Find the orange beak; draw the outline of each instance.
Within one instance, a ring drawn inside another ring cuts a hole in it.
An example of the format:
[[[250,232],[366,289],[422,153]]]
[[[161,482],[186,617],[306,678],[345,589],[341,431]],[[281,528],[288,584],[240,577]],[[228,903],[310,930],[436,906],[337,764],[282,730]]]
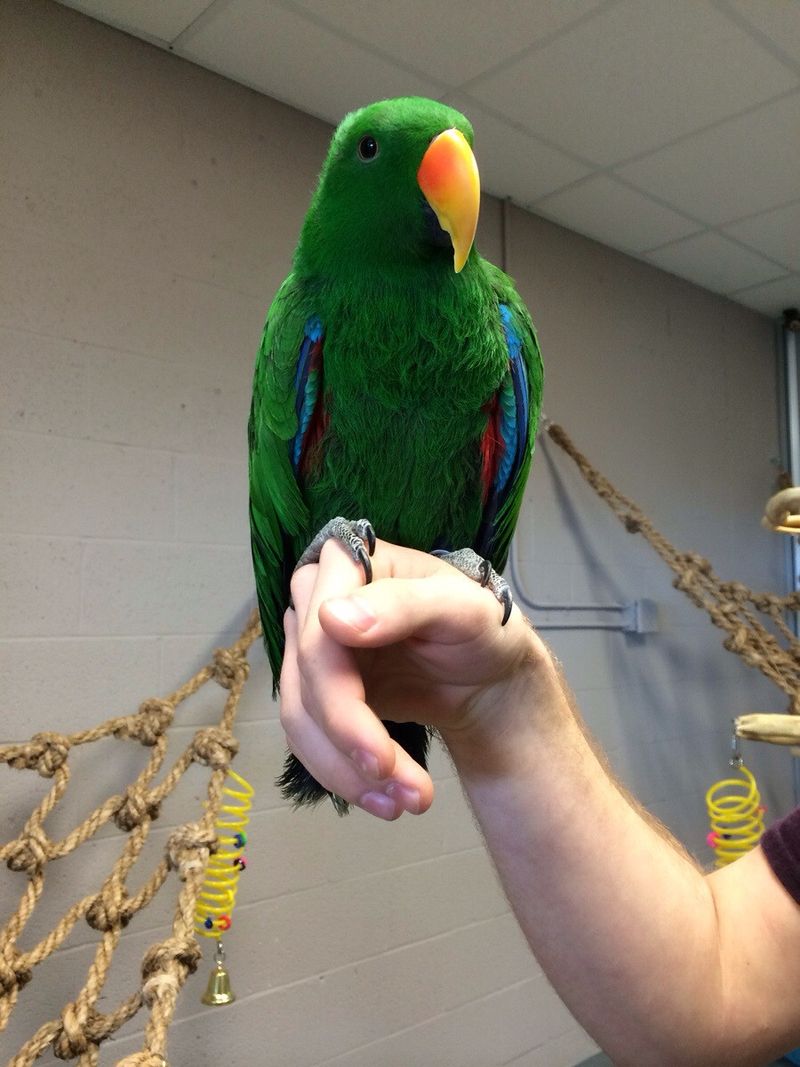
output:
[[[454,251],[454,268],[456,273],[461,271],[466,262],[474,240],[480,205],[480,183],[476,160],[467,140],[461,132],[453,128],[445,131],[434,138],[424,155],[417,173],[418,184],[438,219],[440,226],[450,235]]]

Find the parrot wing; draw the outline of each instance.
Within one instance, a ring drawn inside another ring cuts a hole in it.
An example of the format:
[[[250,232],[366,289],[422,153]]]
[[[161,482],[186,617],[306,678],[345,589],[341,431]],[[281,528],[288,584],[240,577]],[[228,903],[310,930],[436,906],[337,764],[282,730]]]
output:
[[[257,595],[267,651],[276,689],[279,679],[284,647],[283,615],[290,601],[289,584],[296,561],[309,539],[309,514],[301,489],[302,476],[313,462],[324,427],[322,376],[323,331],[319,320],[305,313],[300,291],[291,274],[279,289],[269,311],[255,367],[252,403],[248,427],[251,543]]]
[[[500,319],[508,353],[508,367],[498,390],[490,403],[487,427],[481,443],[484,502],[482,522],[475,547],[476,553],[491,560],[496,571],[503,571],[521,506],[532,457],[540,409],[543,375],[542,361],[536,334],[526,309],[515,293],[505,292],[499,305]]]

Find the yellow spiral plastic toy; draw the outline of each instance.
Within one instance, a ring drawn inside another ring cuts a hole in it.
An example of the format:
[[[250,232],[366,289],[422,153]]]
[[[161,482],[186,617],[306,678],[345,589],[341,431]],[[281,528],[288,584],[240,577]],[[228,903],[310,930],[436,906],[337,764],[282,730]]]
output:
[[[210,857],[195,910],[195,930],[201,935],[219,940],[221,935],[231,927],[231,915],[235,902],[239,878],[247,863],[243,851],[247,841],[245,829],[248,823],[254,789],[240,776],[230,768],[227,775],[238,788],[233,788],[228,781],[223,788],[223,802],[215,824],[220,848]]]
[[[715,867],[720,868],[732,862],[757,845],[765,829],[763,817],[765,811],[754,776],[742,762],[731,761],[741,777],[721,779],[706,792],[706,802],[711,828],[706,841],[716,854]]]

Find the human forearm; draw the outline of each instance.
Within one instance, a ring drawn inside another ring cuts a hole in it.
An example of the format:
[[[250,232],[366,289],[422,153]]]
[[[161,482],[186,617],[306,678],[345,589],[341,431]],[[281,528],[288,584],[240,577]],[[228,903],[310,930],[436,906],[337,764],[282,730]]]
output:
[[[718,1015],[708,1007],[721,1001],[715,903],[705,879],[681,848],[634,808],[606,772],[591,747],[550,658],[545,656],[516,679],[506,698],[519,703],[519,712],[503,719],[513,724],[504,731],[483,733],[473,720],[472,728],[446,734],[447,743],[515,913],[545,972],[579,1019],[619,1064],[706,1064],[719,1043]]]

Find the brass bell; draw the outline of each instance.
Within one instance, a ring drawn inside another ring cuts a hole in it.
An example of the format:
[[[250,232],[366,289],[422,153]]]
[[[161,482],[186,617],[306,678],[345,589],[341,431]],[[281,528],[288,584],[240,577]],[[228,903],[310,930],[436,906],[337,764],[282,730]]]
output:
[[[231,987],[229,975],[224,965],[225,955],[221,940],[217,940],[215,954],[215,966],[209,977],[206,991],[201,998],[202,1003],[212,1006],[226,1005],[235,1001],[236,997]]]

